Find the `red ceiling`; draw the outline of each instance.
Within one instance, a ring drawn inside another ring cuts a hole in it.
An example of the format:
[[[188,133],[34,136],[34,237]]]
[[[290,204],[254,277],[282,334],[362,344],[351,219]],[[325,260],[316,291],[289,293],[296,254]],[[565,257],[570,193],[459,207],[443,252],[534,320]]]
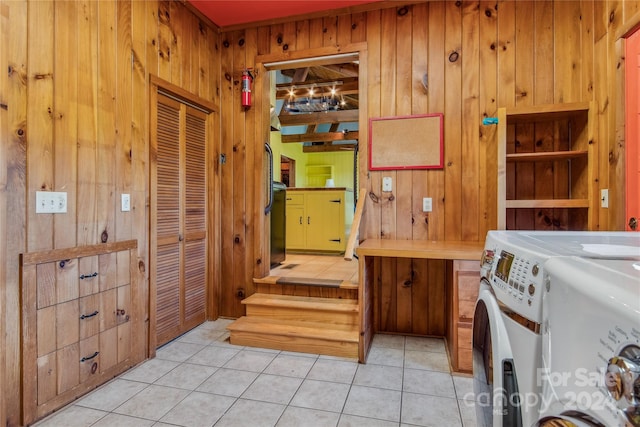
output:
[[[275,19],[304,14],[354,6],[375,2],[380,0],[263,0],[190,0],[191,4],[218,26],[223,27]]]

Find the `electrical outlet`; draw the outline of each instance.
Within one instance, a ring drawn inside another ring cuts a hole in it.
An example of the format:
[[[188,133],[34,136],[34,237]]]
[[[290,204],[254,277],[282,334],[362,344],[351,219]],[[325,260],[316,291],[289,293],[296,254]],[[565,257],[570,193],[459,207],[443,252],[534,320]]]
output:
[[[130,195],[128,194],[121,194],[121,210],[122,212],[126,212],[130,211],[131,208],[130,203]]]
[[[608,189],[601,189],[601,207],[604,208],[608,208],[609,202]]]
[[[425,198],[427,197],[423,198],[423,212],[432,212],[432,198]]]
[[[67,192],[36,191],[36,213],[67,213]]]
[[[390,177],[383,177],[382,184],[382,191],[385,192],[391,192],[392,190],[392,178]]]

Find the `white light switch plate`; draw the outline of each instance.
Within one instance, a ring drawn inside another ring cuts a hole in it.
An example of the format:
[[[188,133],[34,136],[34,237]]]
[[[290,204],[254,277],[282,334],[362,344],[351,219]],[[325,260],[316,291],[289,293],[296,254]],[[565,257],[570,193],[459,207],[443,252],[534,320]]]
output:
[[[67,192],[36,191],[36,213],[67,213]]]
[[[385,192],[391,192],[392,190],[392,178],[390,177],[383,177],[382,184],[382,191]]]
[[[130,203],[130,194],[122,194],[121,197],[121,210],[122,212],[126,212],[130,211],[131,208]]]
[[[427,197],[423,198],[423,212],[432,212],[432,198],[425,198]]]

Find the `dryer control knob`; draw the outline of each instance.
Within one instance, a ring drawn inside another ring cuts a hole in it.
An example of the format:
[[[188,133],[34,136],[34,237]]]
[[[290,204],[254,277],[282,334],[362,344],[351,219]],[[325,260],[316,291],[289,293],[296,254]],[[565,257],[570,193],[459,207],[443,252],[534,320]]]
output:
[[[538,275],[539,271],[539,266],[538,264],[534,264],[532,268],[532,273],[534,277]]]
[[[529,284],[528,288],[528,292],[530,296],[533,296],[535,293],[535,285],[533,284]]]
[[[610,395],[614,400],[619,402],[617,405],[623,412],[632,425],[638,426],[638,415],[640,415],[640,348],[634,345],[630,345],[623,349],[619,356],[612,357],[609,361],[605,375],[605,385]]]

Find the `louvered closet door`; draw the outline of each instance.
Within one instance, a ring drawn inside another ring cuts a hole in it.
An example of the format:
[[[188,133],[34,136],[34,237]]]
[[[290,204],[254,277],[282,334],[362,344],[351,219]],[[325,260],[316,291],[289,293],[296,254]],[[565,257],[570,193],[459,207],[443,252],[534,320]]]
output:
[[[206,127],[206,114],[164,96],[158,94],[157,119],[157,156],[155,180],[156,204],[155,220],[156,244],[156,336],[158,347],[201,323],[205,320],[206,270]]]

